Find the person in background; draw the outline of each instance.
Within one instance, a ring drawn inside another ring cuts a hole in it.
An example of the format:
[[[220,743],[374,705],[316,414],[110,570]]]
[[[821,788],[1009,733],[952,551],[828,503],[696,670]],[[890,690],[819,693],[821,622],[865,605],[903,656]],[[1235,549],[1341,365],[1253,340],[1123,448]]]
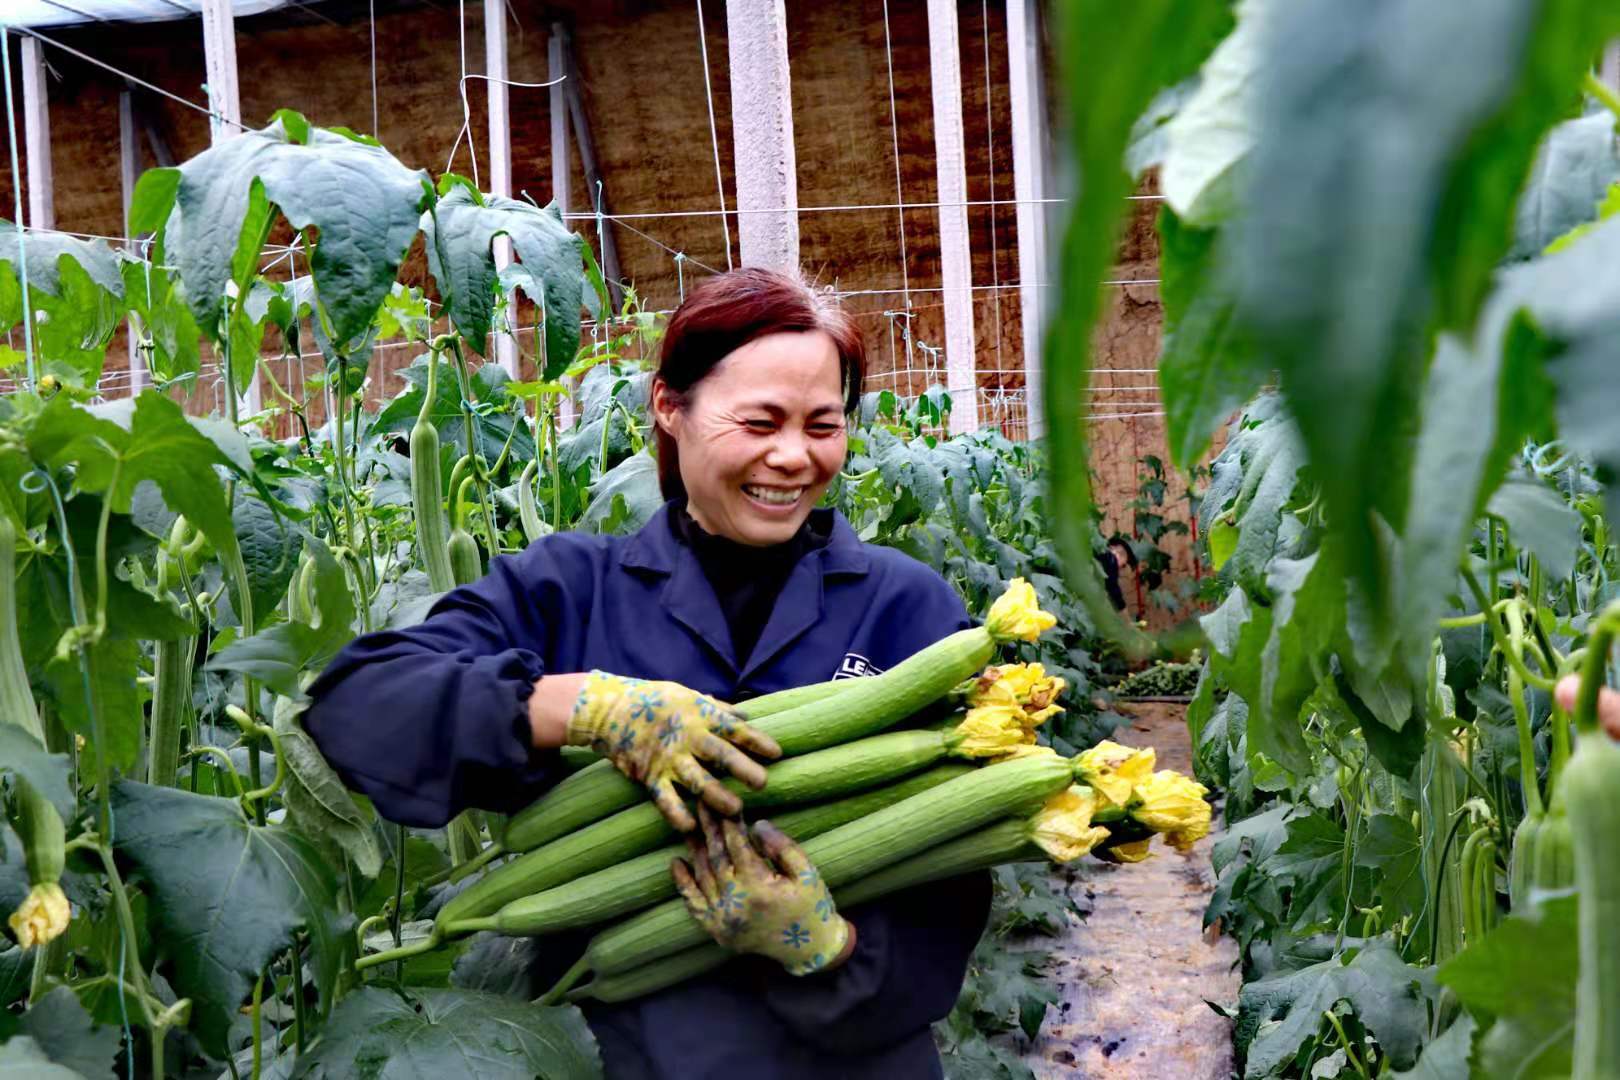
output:
[[[691,290],[669,323],[649,397],[664,505],[636,534],[622,537],[558,533],[492,562],[486,578],[443,595],[419,627],[362,636],[346,647],[312,686],[306,727],[339,773],[393,822],[437,828],[469,806],[510,814],[561,780],[560,745],[591,746],[640,784],[674,826],[698,838],[691,867],[675,871],[692,913],[741,958],[703,978],[626,1004],[584,1006],[610,1078],[797,1080],[942,1077],[929,1025],[950,1012],[989,914],[990,876],[981,872],[838,912],[801,849],[763,822],[744,834],[738,798],[719,783],[728,773],[757,788],[778,748],[728,707],[754,696],[839,677],[874,674],[972,622],[956,591],[932,569],[897,551],[861,542],[841,514],[815,506],[846,460],[848,418],[858,403],[865,359],[861,333],[848,315],[797,277],[756,268],[712,276]],[[704,887],[717,873],[750,875],[759,891],[754,933],[740,934],[713,909]],[[539,986],[578,958],[582,939],[544,938]],[[784,931],[796,922],[811,927],[804,939]]]
[[[1138,566],[1135,554],[1124,540],[1117,536],[1110,540],[1105,548],[1094,555],[1103,573],[1106,591],[1115,610],[1124,611],[1128,605],[1122,589],[1121,579],[1123,568],[1128,564],[1133,570]]]

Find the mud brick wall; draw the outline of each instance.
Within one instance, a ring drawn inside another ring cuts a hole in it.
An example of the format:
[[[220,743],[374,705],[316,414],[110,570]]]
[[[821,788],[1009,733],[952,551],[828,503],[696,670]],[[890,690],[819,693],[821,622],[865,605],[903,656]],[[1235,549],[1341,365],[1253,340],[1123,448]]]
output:
[[[673,309],[685,284],[726,264],[726,233],[719,207],[696,5],[672,0],[513,0],[508,5],[509,79],[532,84],[547,81],[550,25],[568,24],[610,213],[703,212],[699,215],[635,218],[612,225],[623,274],[649,310]],[[458,87],[462,73],[484,72],[482,4],[467,4],[464,26],[455,5],[421,0],[378,0],[374,25],[360,0],[329,2],[237,20],[238,65],[243,122],[261,126],[277,108],[295,108],[317,124],[370,132],[409,166],[488,177],[485,83],[465,79],[466,125]],[[887,33],[877,0],[788,4],[800,205],[808,207],[893,205],[897,201],[926,205],[936,200],[926,7],[922,0],[890,0]],[[915,339],[934,344],[944,340],[937,211],[924,207],[802,212],[801,261],[811,279],[837,285],[869,334],[871,387],[917,393],[931,380],[924,350],[906,348],[887,312],[909,306]],[[1151,372],[1157,355],[1160,321],[1153,200],[1136,202],[1114,276],[1106,319],[1099,331],[1091,409],[1095,469],[1107,531],[1129,532],[1140,457],[1166,457],[1161,417],[1117,415],[1160,412]],[[48,46],[57,228],[85,233],[122,236],[118,148],[118,76]],[[980,413],[1014,437],[1022,436],[1023,347],[1018,291],[1018,259],[1015,206],[970,206],[978,381],[983,392],[1011,392],[1011,405]],[[1013,198],[1004,5],[958,0],[969,200]],[[152,24],[58,27],[44,33],[194,103],[205,101],[200,22],[183,20]],[[510,90],[513,191],[543,204],[551,198],[549,91],[514,86]],[[716,139],[728,207],[735,191],[724,3],[703,4]],[[209,118],[157,95],[141,94],[142,109],[173,159],[185,160],[209,145]],[[373,399],[387,399],[401,388],[395,372],[414,358],[405,347],[384,346],[372,360]],[[276,361],[277,378],[296,385],[321,362]],[[404,280],[431,288],[419,242],[407,258]],[[575,157],[569,203],[574,212],[593,206]],[[1165,514],[1185,519],[1184,482],[1172,477]],[[11,207],[14,183],[8,163],[0,164],[0,207]],[[1186,542],[1169,538],[1179,574],[1193,570]],[[204,412],[223,401],[217,384],[196,396],[193,407]],[[121,336],[109,352],[108,372],[125,367]],[[142,167],[157,164],[144,139]],[[594,242],[594,222],[575,223]]]

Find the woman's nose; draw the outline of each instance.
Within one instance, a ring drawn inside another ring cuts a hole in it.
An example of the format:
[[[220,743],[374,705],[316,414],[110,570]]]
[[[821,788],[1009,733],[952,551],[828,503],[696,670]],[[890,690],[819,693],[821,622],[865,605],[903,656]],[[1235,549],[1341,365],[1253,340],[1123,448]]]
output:
[[[785,472],[797,472],[808,466],[811,460],[806,439],[802,433],[791,431],[781,431],[773,441],[765,459],[765,464],[769,467]]]

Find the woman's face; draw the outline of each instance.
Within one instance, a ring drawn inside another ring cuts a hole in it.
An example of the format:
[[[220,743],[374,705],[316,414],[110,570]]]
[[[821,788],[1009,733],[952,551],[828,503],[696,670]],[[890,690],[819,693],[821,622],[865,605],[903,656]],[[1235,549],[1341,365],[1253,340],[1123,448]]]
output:
[[[657,422],[675,441],[690,514],[705,531],[745,544],[763,546],[785,542],[797,532],[845,460],[847,442],[838,352],[832,339],[822,331],[773,333],[759,338],[731,352],[689,391],[684,409],[660,380],[653,384],[653,409]]]

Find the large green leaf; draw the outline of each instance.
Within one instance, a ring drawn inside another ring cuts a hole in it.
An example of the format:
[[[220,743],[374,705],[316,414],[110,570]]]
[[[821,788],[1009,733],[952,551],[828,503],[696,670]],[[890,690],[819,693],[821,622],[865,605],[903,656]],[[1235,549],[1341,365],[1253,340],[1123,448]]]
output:
[[[1242,184],[1245,209],[1234,222],[1233,256],[1244,288],[1239,310],[1279,372],[1326,496],[1330,527],[1345,537],[1346,569],[1375,597],[1389,597],[1370,519],[1376,510],[1400,530],[1416,388],[1431,327],[1469,327],[1496,263],[1508,248],[1515,200],[1543,131],[1562,115],[1597,50],[1620,24],[1620,11],[1599,0],[1488,0],[1464,5],[1398,0],[1346,5],[1333,0],[1304,0],[1278,12],[1263,62],[1259,135]]]
[[[316,236],[310,255],[311,274],[341,352],[363,334],[394,283],[402,259],[418,229],[428,181],[425,172],[408,169],[379,144],[346,133],[309,126],[300,115],[283,110],[266,127],[219,143],[174,169],[144,175],[131,209],[131,227],[163,231],[166,254],[177,266],[199,324],[206,329],[218,328],[228,281],[245,294],[269,225],[272,206],[296,229],[314,228]]]
[[[1333,560],[1320,551],[1300,560],[1274,559],[1266,580],[1274,599],[1270,633],[1261,655],[1260,700],[1250,700],[1250,719],[1251,743],[1297,774],[1307,772],[1311,762],[1300,724],[1300,711],[1313,692],[1327,664],[1333,630],[1343,619],[1344,583]]]
[[[353,624],[356,612],[347,577],[324,542],[312,535],[305,537],[306,548],[313,558],[315,575],[313,593],[316,605],[316,619],[312,624],[290,619],[226,646],[207,665],[209,670],[237,672],[257,680],[284,697],[302,700],[305,681],[312,680],[338,650],[354,636]]]
[[[1217,874],[1223,873],[1245,850],[1255,863],[1264,863],[1278,850],[1287,837],[1287,824],[1290,818],[1300,812],[1297,808],[1280,802],[1270,806],[1267,810],[1231,824],[1220,834],[1212,849],[1211,865]]]
[[[9,944],[4,948],[0,948],[0,1007],[8,1007],[20,1000],[29,992],[34,956],[31,950],[26,951],[13,944]],[[5,850],[0,845],[0,853]]]
[[[242,492],[233,507],[233,524],[242,552],[254,613],[270,612],[279,603],[298,564],[300,541],[296,527],[253,493]]]
[[[657,465],[651,454],[644,451],[624,460],[594,482],[590,488],[590,499],[579,522],[580,527],[590,531],[625,533],[639,529],[664,502],[657,479]]]
[[[508,273],[511,284],[522,288],[545,313],[544,354],[540,364],[542,380],[556,379],[572,361],[578,349],[582,304],[586,287],[581,238],[568,230],[554,204],[542,210],[528,203],[492,195],[476,196],[468,186],[458,183],[421,218],[429,266],[448,307],[452,321],[470,345],[481,354],[486,351],[500,282],[492,246],[497,236],[509,236],[521,269]]]
[[[375,878],[382,866],[382,852],[374,829],[376,817],[369,807],[362,807],[343,784],[298,719],[303,709],[290,698],[279,698],[272,721],[279,736],[279,750],[288,776],[282,793],[290,822],[337,863],[346,854],[362,876]]]
[[[27,1036],[16,1036],[0,1045],[0,1080],[88,1080],[72,1068],[53,1062],[35,1040]]]
[[[1207,535],[1219,521],[1234,524],[1238,531],[1236,543],[1227,562],[1236,581],[1263,595],[1268,565],[1287,541],[1294,520],[1283,512],[1292,496],[1305,461],[1299,430],[1274,394],[1251,404],[1214,466],[1211,484],[1200,507],[1200,523]]]
[[[1152,646],[1145,636],[1122,620],[1109,602],[1091,550],[1091,489],[1085,432],[1092,336],[1101,308],[1101,289],[1114,259],[1120,221],[1131,189],[1124,158],[1133,125],[1159,91],[1193,73],[1231,22],[1226,4],[1177,4],[1156,0],[1125,4],[1109,0],[1074,0],[1058,8],[1057,55],[1063,59],[1063,98],[1080,189],[1063,237],[1059,286],[1053,305],[1054,316],[1044,344],[1043,393],[1050,461],[1046,476],[1052,492],[1051,518],[1065,576],[1100,632],[1120,642],[1127,654],[1146,654]]]
[[[1507,522],[1509,537],[1516,547],[1534,554],[1551,579],[1566,579],[1573,570],[1581,541],[1582,518],[1557,491],[1532,479],[1514,479],[1505,484],[1496,491],[1487,506],[1488,511]]]
[[[112,488],[114,510],[129,514],[135,489],[146,479],[156,484],[169,508],[181,514],[206,535],[216,551],[229,562],[239,557],[238,545],[223,486],[213,466],[232,464],[187,417],[177,404],[153,389],[134,398],[94,407],[77,406],[61,397],[52,400],[34,421],[26,437],[31,457],[53,468],[77,462],[76,485],[83,490],[100,493]]]
[[[9,913],[16,910],[30,890],[31,884],[21,842],[14,829],[4,815],[0,813],[0,909]],[[22,983],[19,993],[24,996],[28,993],[31,976],[33,954],[30,950],[25,966],[27,970],[19,976]],[[4,1014],[0,1014],[0,1038],[7,1034]]]
[[[891,532],[902,525],[925,519],[932,513],[944,495],[944,479],[940,470],[918,443],[909,443],[891,433],[880,428],[873,430],[870,446],[870,454],[884,484],[894,500],[884,524],[885,530]]]
[[[1565,894],[1537,900],[1500,923],[1493,931],[1440,966],[1438,976],[1476,1016],[1496,1019],[1476,1046],[1475,1074],[1491,1078],[1519,1077],[1532,1078],[1568,1077],[1570,1070],[1578,967],[1577,897]]]
[[[1542,362],[1556,390],[1556,411],[1560,434],[1569,448],[1585,455],[1594,463],[1598,480],[1606,485],[1606,513],[1610,521],[1620,520],[1620,425],[1613,421],[1620,412],[1620,382],[1614,376],[1616,334],[1620,334],[1620,285],[1612,271],[1620,254],[1620,218],[1610,218],[1563,249],[1504,275],[1499,297],[1492,302],[1493,313],[1525,309],[1529,321],[1501,319],[1504,328],[1490,339],[1489,346],[1505,349],[1505,364]]]
[[[1301,621],[1294,625],[1294,604],[1269,607],[1252,603],[1242,589],[1233,589],[1217,610],[1201,618],[1200,624],[1211,644],[1210,671],[1247,704],[1245,730],[1249,755],[1261,754],[1301,776],[1309,772],[1310,756],[1297,713],[1312,677],[1308,661],[1309,635],[1316,632],[1308,624],[1317,602],[1309,598],[1300,613]],[[1276,633],[1274,622],[1280,615],[1285,621],[1285,630]],[[1293,568],[1309,573],[1310,566],[1302,564]],[[1313,597],[1320,587],[1313,584],[1308,591]],[[1290,579],[1290,592],[1296,587]]]
[[[0,220],[0,330],[12,330],[23,318],[21,276],[26,270],[37,360],[43,362],[39,370],[67,376],[70,385],[93,389],[100,375],[105,350],[124,312],[124,290],[118,256],[103,240],[82,240],[62,233],[17,230],[10,222]]]
[[[75,810],[71,763],[66,754],[52,754],[41,745],[33,735],[8,717],[0,725],[0,772],[11,772],[26,781],[40,795],[50,802],[64,822],[72,821]]]
[[[1324,1023],[1323,1012],[1345,1000],[1377,1039],[1389,1062],[1397,1068],[1410,1067],[1416,1060],[1427,1026],[1419,971],[1405,964],[1387,942],[1381,939],[1360,950],[1348,964],[1337,958],[1249,983],[1239,993],[1239,1015],[1233,1041],[1246,1050],[1247,1076],[1267,1076],[1280,1073]],[[1262,1027],[1269,1020],[1280,1021],[1271,1027]]]
[[[1548,245],[1577,226],[1594,220],[1600,203],[1613,183],[1620,179],[1620,146],[1616,143],[1614,115],[1606,110],[1564,122],[1551,129],[1540,147],[1525,190],[1519,201],[1510,258],[1530,258],[1540,254]]]
[[[127,771],[136,764],[140,752],[144,720],[142,705],[147,693],[137,681],[142,647],[134,640],[107,635],[83,646],[87,675],[81,667],[81,657],[72,653],[52,660],[45,668],[45,679],[63,723],[69,731],[84,738],[92,752],[105,752],[107,765]]]
[[[123,781],[113,788],[117,851],[134,865],[152,898],[158,937],[169,953],[176,991],[192,999],[193,1031],[209,1053],[223,1057],[232,1018],[266,964],[302,931],[309,940],[317,988],[323,1008],[330,1008],[332,989],[353,943],[347,928],[351,917],[340,913],[333,871],[302,836],[286,828],[252,826],[234,801]]]
[[[1510,455],[1548,421],[1551,391],[1530,356],[1523,353],[1504,355],[1502,348],[1470,349],[1454,335],[1441,335],[1422,405],[1422,430],[1417,447],[1405,527],[1399,544],[1402,581],[1397,600],[1407,674],[1418,680],[1427,661],[1427,646],[1448,594],[1457,587],[1457,568],[1477,516],[1500,481]]]
[[[480,1080],[589,1080],[603,1076],[594,1040],[577,1008],[545,1008],[486,993],[463,990],[419,990],[401,994],[367,986],[346,997],[333,1013],[318,1044],[304,1056],[292,1074],[298,1080],[346,1080],[357,1076],[373,1080],[412,1080],[429,1077],[476,1077]]]
[[[1365,832],[1354,845],[1355,867],[1372,869],[1377,890],[1386,912],[1411,913],[1417,922],[1407,939],[1417,938],[1425,943],[1422,914],[1426,905],[1427,893],[1423,878],[1422,841],[1410,819],[1396,814],[1378,812],[1366,818]]]
[[[115,1059],[120,1047],[120,1033],[117,1028],[97,1025],[81,1004],[73,989],[58,985],[34,1002],[20,1019],[20,1032],[32,1039],[54,1064],[70,1069],[87,1080],[113,1080]]]
[[[130,308],[140,317],[141,325],[150,339],[151,351],[147,359],[148,369],[159,384],[198,374],[200,366],[200,331],[177,279],[165,269],[144,260],[126,260],[123,265],[126,298]]]
[[[1421,758],[1425,742],[1425,729],[1422,724],[1408,723],[1414,703],[1409,701],[1397,728],[1391,709],[1394,702],[1386,703],[1381,716],[1359,695],[1347,674],[1340,672],[1332,679],[1321,682],[1308,706],[1322,715],[1335,718],[1344,723],[1359,725],[1371,755],[1394,777],[1410,777]]]
[[[1256,88],[1265,27],[1278,5],[1275,0],[1240,0],[1236,5],[1237,24],[1203,64],[1196,89],[1164,127],[1165,148],[1159,182],[1167,205],[1183,222],[1198,229],[1221,224],[1233,206],[1232,175],[1252,147],[1255,139]]]
[[[1132,177],[1139,179],[1150,169],[1162,165],[1169,150],[1168,125],[1199,89],[1202,81],[1199,75],[1194,74],[1160,91],[1133,125],[1126,153],[1127,169]]]
[[[1313,813],[1291,819],[1286,826],[1287,838],[1262,866],[1266,873],[1290,884],[1289,909],[1293,927],[1311,929],[1328,925],[1342,913],[1346,883],[1343,872],[1345,831],[1336,821],[1322,814]]]
[[[122,296],[124,288],[118,257],[105,241],[80,239],[61,232],[20,230],[11,222],[0,219],[0,261],[14,268],[25,265],[30,289],[55,296],[60,294],[63,259],[76,264],[100,287],[117,296]]]
[[[24,553],[18,561],[16,580],[19,611],[28,615],[18,623],[24,663],[37,678],[53,660],[64,633],[74,626],[64,554],[38,548]],[[103,662],[118,658],[117,670],[128,671],[131,679],[138,650],[131,648],[137,641],[171,640],[196,633],[196,625],[180,616],[171,603],[159,600],[119,577],[108,577],[106,643],[112,648],[100,656]],[[94,579],[84,562],[95,552],[94,531],[101,501],[83,493],[66,504],[70,529],[91,593],[86,602],[94,603]],[[109,524],[109,560],[118,560],[118,534],[137,535],[123,515],[113,515]],[[69,695],[83,699],[75,662],[59,668],[72,683]],[[106,688],[127,701],[138,701],[136,685]]]
[[[1167,206],[1157,219],[1160,238],[1160,293],[1165,315],[1158,374],[1166,416],[1167,438],[1173,462],[1186,469],[1197,463],[1217,427],[1270,376],[1258,365],[1254,344],[1246,338],[1244,326],[1234,319],[1234,293],[1224,276],[1227,267],[1220,255],[1218,232],[1190,227]]]
[[[1472,1017],[1464,1012],[1439,1037],[1425,1045],[1416,1065],[1411,1070],[1397,1070],[1391,1074],[1393,1080],[1452,1080],[1469,1075],[1469,1061],[1476,1025]]]

